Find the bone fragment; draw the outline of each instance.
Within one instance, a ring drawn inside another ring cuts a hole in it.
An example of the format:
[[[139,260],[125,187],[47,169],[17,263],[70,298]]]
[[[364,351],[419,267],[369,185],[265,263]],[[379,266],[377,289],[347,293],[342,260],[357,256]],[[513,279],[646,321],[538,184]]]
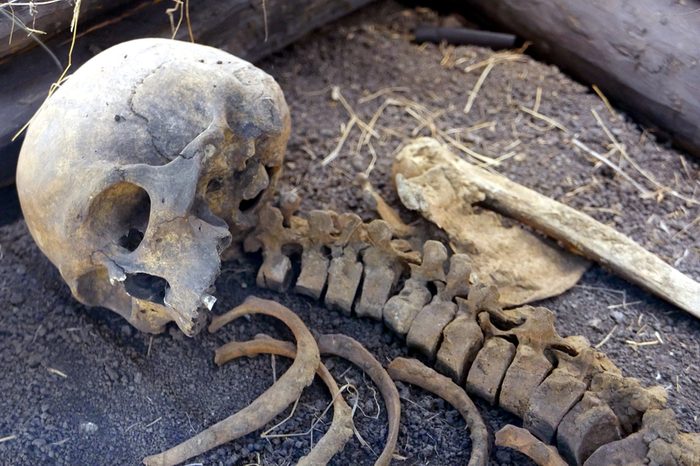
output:
[[[466,305],[466,300],[456,297],[459,311],[457,317],[444,328],[442,335],[443,339],[437,354],[436,367],[438,371],[447,375],[458,384],[462,384],[465,376],[465,372],[472,364],[478,352],[483,345],[483,333],[476,320],[476,313],[469,311]]]
[[[355,309],[358,316],[367,316],[377,320],[381,320],[383,307],[388,300],[391,292],[399,277],[401,259],[392,244],[392,230],[388,223],[382,220],[375,220],[366,225],[366,230],[369,242],[373,245],[363,251],[362,256],[364,267],[364,279],[359,299]]]
[[[498,391],[508,368],[515,354],[515,345],[508,341],[502,338],[489,338],[478,353],[468,373],[466,383],[466,390],[471,394],[478,396],[491,404],[495,404]]]
[[[334,241],[335,226],[333,213],[328,211],[314,210],[308,213],[308,223],[309,227],[308,242],[305,246],[302,254],[300,274],[295,285],[296,292],[316,299],[320,298],[327,280],[328,275],[330,248]]]
[[[677,270],[629,238],[613,229],[598,222],[589,216],[498,175],[476,167],[461,159],[432,138],[421,138],[408,145],[397,157],[394,167],[399,194],[405,205],[407,200],[401,195],[401,185],[422,173],[441,173],[448,179],[452,189],[458,192],[471,192],[485,205],[505,215],[516,219],[567,245],[569,249],[597,262],[630,281],[642,287],[700,319],[700,284]],[[415,197],[411,199],[418,209],[421,202],[427,202],[425,198]],[[420,206],[423,212],[426,207]]]
[[[297,348],[297,356],[289,369],[267,390],[245,408],[208,428],[195,436],[162,453],[144,458],[144,464],[148,466],[156,466],[175,465],[225,443],[261,428],[297,399],[301,394],[304,388],[312,382],[314,374],[320,363],[319,351],[313,336],[300,318],[289,309],[275,302],[250,296],[243,303],[224,314],[213,319],[208,331],[213,333],[227,323],[247,314],[265,314],[283,321],[290,329],[295,337]]]
[[[583,397],[565,416],[559,424],[557,431],[557,445],[560,453],[570,464],[581,466],[593,452],[603,445],[619,440],[621,436],[620,424],[618,418],[608,405],[590,392],[586,392]]]
[[[414,359],[395,358],[388,367],[388,372],[393,379],[416,385],[435,394],[449,403],[463,416],[469,429],[472,443],[472,451],[468,466],[484,466],[488,463],[489,449],[488,430],[477,408],[464,390],[449,379]]]
[[[339,216],[337,220],[340,236],[332,249],[333,258],[331,261],[328,273],[328,285],[325,298],[325,306],[330,309],[337,309],[348,315],[351,314],[353,303],[362,278],[363,266],[359,259],[359,252],[367,246],[361,239],[362,221],[358,215],[347,213]]]
[[[411,276],[405,283],[400,293],[390,298],[384,307],[383,312],[384,321],[386,325],[400,335],[406,335],[415,317],[432,298],[432,294],[428,287],[429,283],[445,283],[445,275],[444,264],[448,257],[447,248],[439,241],[429,240],[424,244],[423,259],[420,265],[410,264]]]
[[[339,389],[335,380],[324,364],[320,363],[316,372],[328,389],[332,398],[333,406],[333,419],[328,430],[308,454],[299,460],[298,466],[307,466],[326,465],[334,455],[341,451],[353,434],[352,411],[345,401]],[[222,365],[229,361],[242,356],[255,356],[259,354],[274,354],[292,359],[296,358],[296,347],[290,342],[277,340],[263,335],[253,340],[243,342],[232,341],[215,350],[215,361],[216,365]]]
[[[346,359],[361,368],[372,380],[378,387],[387,410],[388,428],[386,443],[382,453],[375,462],[375,466],[388,466],[391,462],[392,457],[395,450],[399,432],[401,409],[398,391],[390,376],[369,351],[357,341],[345,335],[337,334],[328,334],[321,336],[318,340],[318,345],[321,353],[337,356]]]
[[[507,447],[519,451],[527,456],[540,466],[567,466],[567,464],[559,455],[555,448],[545,444],[532,435],[528,430],[511,425],[506,425],[496,433],[495,442],[497,446]]]
[[[413,321],[407,335],[407,343],[409,347],[415,349],[432,361],[435,358],[444,328],[453,320],[457,311],[457,304],[452,300],[457,296],[467,296],[469,291],[469,281],[471,273],[471,263],[469,257],[464,254],[455,254],[450,257],[450,269],[446,278],[446,284],[433,299],[430,304],[426,305],[418,314]]]
[[[603,445],[599,448],[585,461],[584,466],[602,466],[622,464],[629,465],[636,464],[687,466],[695,466],[700,464],[700,435],[696,433],[690,434],[680,432],[672,411],[666,410],[651,409],[644,414],[643,423],[640,430],[620,440]]]
[[[368,177],[364,174],[359,174],[356,181],[361,187],[363,191],[363,196],[366,200],[379,215],[391,228],[396,235],[400,237],[407,237],[415,234],[415,228],[404,223],[401,219],[396,209],[389,205],[384,199],[376,190],[369,181]]]

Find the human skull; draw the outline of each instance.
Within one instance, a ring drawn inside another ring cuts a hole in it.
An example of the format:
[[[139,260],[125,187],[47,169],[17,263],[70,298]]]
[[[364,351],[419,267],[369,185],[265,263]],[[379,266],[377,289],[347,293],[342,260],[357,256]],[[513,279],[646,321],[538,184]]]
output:
[[[185,334],[193,335],[201,328],[216,299],[210,294],[220,267],[221,253],[235,249],[255,224],[257,208],[272,195],[283,159],[290,128],[289,113],[282,92],[273,78],[245,61],[217,49],[189,43],[160,39],[141,39],[119,44],[95,56],[74,73],[43,105],[30,124],[20,155],[16,178],[19,195],[27,226],[40,248],[58,269],[75,297],[85,305],[106,307],[123,315],[132,325],[147,332],[161,332],[167,322],[174,321]]]

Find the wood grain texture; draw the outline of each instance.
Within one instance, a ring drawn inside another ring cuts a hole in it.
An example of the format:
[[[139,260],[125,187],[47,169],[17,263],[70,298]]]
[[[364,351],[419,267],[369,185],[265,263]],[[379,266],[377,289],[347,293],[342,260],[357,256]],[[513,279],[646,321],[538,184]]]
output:
[[[0,16],[0,61],[8,56],[35,47],[37,42],[21,27],[22,23],[29,28],[42,32],[34,34],[44,42],[57,34],[68,30],[73,17],[75,2],[70,0],[61,0],[54,3],[41,4],[31,7],[24,2],[17,2],[22,6],[14,6],[8,5],[2,9],[9,14]],[[99,16],[110,12],[117,8],[134,2],[136,0],[82,0],[80,8],[79,21],[82,25]]]
[[[643,123],[658,127],[671,135],[676,143],[695,155],[700,157],[700,49],[697,44],[700,33],[700,1],[670,2],[659,0],[541,0],[526,2],[515,0],[466,0],[466,4],[478,8],[493,20],[530,41],[553,62],[588,83],[597,84],[605,94]]]

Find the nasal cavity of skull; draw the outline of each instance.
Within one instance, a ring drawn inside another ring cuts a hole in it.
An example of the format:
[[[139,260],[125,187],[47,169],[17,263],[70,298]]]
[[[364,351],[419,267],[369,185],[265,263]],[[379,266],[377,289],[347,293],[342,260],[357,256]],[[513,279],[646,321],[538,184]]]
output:
[[[149,301],[158,304],[163,305],[166,292],[170,287],[168,282],[163,278],[145,273],[135,273],[133,274],[127,274],[127,278],[124,282],[124,289],[129,295],[135,298]]]
[[[239,205],[239,211],[245,212],[250,210],[257,206],[264,195],[269,186],[269,180],[267,185],[262,187],[258,193],[254,197],[250,199],[242,199]],[[271,180],[274,174],[274,170],[269,167],[265,167],[265,171],[267,172],[267,179]]]
[[[143,188],[128,182],[119,182],[106,189],[96,197],[90,208],[90,219],[92,230],[97,237],[106,239],[129,252],[135,251],[143,240],[149,221],[151,202],[149,195]]]

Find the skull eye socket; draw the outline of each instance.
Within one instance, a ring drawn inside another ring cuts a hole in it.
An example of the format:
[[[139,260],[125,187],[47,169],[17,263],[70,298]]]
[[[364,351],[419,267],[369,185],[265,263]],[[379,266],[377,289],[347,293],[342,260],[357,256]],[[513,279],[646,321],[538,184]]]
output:
[[[221,190],[223,184],[223,180],[220,178],[214,178],[209,181],[207,185],[206,191],[207,195],[218,191]]]
[[[107,240],[112,244],[131,252],[137,249],[142,241],[149,223],[151,201],[147,192],[142,188],[134,184],[126,182],[120,182],[109,187],[97,196],[90,207],[91,232],[103,241]]]

